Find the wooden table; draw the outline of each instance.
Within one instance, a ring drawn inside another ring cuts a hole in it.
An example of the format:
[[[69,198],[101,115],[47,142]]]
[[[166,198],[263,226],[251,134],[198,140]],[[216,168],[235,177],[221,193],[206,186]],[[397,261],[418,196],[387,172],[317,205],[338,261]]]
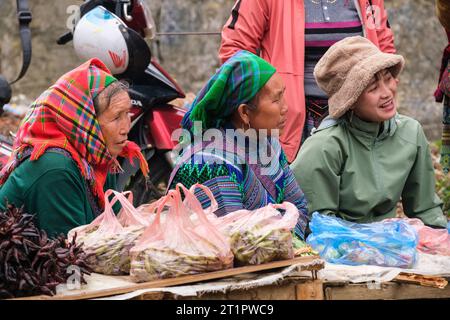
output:
[[[438,299],[445,298],[450,299],[450,287],[443,278],[445,288],[442,289],[415,284],[415,280],[401,274],[392,281],[383,283],[370,283],[354,284],[346,282],[328,282],[317,279],[317,271],[324,267],[323,261],[315,257],[303,257],[290,260],[273,262],[263,265],[243,267],[197,275],[161,280],[139,284],[128,282],[116,287],[99,290],[80,290],[69,295],[60,295],[52,297],[46,296],[29,297],[23,299],[54,300],[73,300],[112,297],[124,294],[141,292],[137,290],[158,289],[153,292],[146,292],[133,295],[131,299],[146,300],[176,299],[183,300],[208,300],[212,299],[219,300],[358,300],[391,299],[399,300],[406,299]],[[298,275],[286,277],[274,284],[257,286],[238,290],[226,290],[226,292],[208,292],[190,296],[174,294],[163,288],[200,284],[219,279],[225,279],[234,281],[253,280],[258,276],[263,276],[267,273],[276,273],[288,266],[294,266],[300,271],[310,271],[310,276]],[[128,281],[129,277],[114,277],[124,279]],[[432,281],[428,283],[424,283],[433,285]]]
[[[293,265],[297,271],[310,271],[312,276],[307,279],[317,278],[317,271],[324,267],[324,261],[317,256],[309,256],[296,258],[289,260],[277,261],[260,265],[242,267],[207,273],[153,281],[144,283],[132,283],[129,276],[121,276],[113,277],[103,276],[107,280],[111,279],[116,281],[120,280],[122,284],[113,286],[106,288],[92,288],[90,287],[74,291],[69,291],[64,294],[60,294],[52,297],[46,295],[21,298],[18,300],[76,300],[102,298],[132,293],[137,291],[157,288],[161,288],[161,292],[155,292],[143,294],[139,299],[161,299],[165,297],[162,288],[186,285],[219,279],[229,278],[235,276],[241,277],[246,276],[252,278],[256,274],[263,272],[273,272]],[[263,290],[270,291],[270,289],[260,287]],[[281,292],[282,288],[276,292]]]
[[[291,279],[277,285],[264,286],[247,290],[235,290],[224,293],[208,293],[201,296],[181,297],[176,297],[171,294],[161,292],[161,293],[144,294],[134,299],[140,300],[168,299],[191,300],[295,300],[397,300],[420,299],[450,299],[450,285],[443,289],[403,283],[399,283],[392,281],[379,284],[356,284],[332,282],[323,282],[319,280]]]
[[[419,299],[450,299],[450,286],[448,285],[443,289],[418,285],[415,284],[401,283],[394,281],[391,282],[367,284],[330,283],[325,283],[323,286],[323,293],[324,299],[331,300],[396,300]]]

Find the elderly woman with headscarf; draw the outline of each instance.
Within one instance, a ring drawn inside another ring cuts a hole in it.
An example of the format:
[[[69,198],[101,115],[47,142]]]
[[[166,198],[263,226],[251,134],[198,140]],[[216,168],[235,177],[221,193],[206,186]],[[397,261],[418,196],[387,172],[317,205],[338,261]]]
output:
[[[99,59],[91,59],[75,69],[65,74],[53,85],[38,97],[23,120],[17,133],[9,163],[0,172],[0,209],[4,210],[8,202],[24,209],[27,213],[36,214],[36,225],[52,236],[67,232],[74,227],[89,223],[104,210],[104,191],[109,188],[114,188],[115,182],[114,176],[108,173],[116,173],[121,170],[117,160],[118,155],[138,159],[145,175],[148,171],[147,164],[137,145],[127,140],[127,135],[130,129],[129,113],[131,102],[125,86],[115,79],[105,65]]]
[[[303,193],[295,180],[284,153],[279,143],[277,136],[284,128],[286,121],[287,106],[284,99],[285,85],[273,66],[257,56],[246,51],[239,51],[222,66],[199,93],[193,103],[189,112],[184,117],[182,125],[188,132],[183,151],[172,174],[169,185],[173,187],[177,182],[189,187],[196,183],[200,183],[210,188],[219,205],[215,215],[222,216],[240,209],[254,210],[272,203],[291,202],[296,205],[301,213],[294,233],[303,239],[307,225],[306,214],[306,204]],[[202,190],[197,190],[196,194],[204,208],[209,206],[209,199]]]

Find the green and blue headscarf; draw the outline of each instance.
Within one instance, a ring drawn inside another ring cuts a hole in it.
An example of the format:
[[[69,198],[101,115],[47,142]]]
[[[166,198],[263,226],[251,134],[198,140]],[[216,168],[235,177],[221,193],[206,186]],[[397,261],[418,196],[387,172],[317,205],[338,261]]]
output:
[[[250,102],[273,75],[277,71],[274,67],[266,61],[259,57],[247,51],[241,50],[236,53],[220,67],[220,69],[211,77],[207,83],[200,91],[188,112],[184,117],[182,123],[182,127],[190,131],[191,133],[198,134],[198,132],[193,132],[193,123],[201,120],[203,129],[214,128],[220,128],[224,123],[234,112],[240,105]]]

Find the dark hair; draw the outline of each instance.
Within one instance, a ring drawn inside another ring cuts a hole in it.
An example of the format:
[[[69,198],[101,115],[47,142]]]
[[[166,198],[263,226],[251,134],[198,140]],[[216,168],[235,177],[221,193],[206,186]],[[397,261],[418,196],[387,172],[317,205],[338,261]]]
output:
[[[125,81],[121,80],[119,81],[115,81],[105,88],[95,97],[93,101],[96,114],[98,116],[105,111],[108,107],[110,103],[112,98],[118,93],[123,91],[128,92],[129,84]]]

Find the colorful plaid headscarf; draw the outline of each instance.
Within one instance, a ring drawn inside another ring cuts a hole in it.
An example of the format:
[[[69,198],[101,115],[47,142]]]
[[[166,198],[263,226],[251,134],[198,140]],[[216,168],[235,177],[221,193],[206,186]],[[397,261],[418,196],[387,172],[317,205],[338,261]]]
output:
[[[22,121],[13,146],[13,152],[9,161],[0,173],[0,186],[4,183],[12,172],[21,161],[27,149],[32,148],[30,160],[34,161],[44,154],[48,148],[60,148],[69,152],[89,186],[99,205],[104,208],[104,194],[103,189],[108,172],[115,173],[121,170],[117,160],[113,158],[107,149],[96,114],[94,107],[93,100],[101,91],[116,80],[105,65],[99,59],[91,59],[75,69],[65,74],[52,86],[40,95],[35,102],[31,105],[30,110]],[[129,159],[138,158],[142,172],[146,175],[148,174],[148,166],[138,147],[135,143],[129,141],[120,155]]]
[[[203,129],[214,128],[218,128],[222,126],[224,122],[238,107],[241,104],[247,103],[253,99],[258,92],[272,76],[277,71],[273,66],[261,58],[247,51],[241,50],[236,53],[228,60],[224,63],[216,73],[201,90],[192,104],[191,109],[186,114],[183,119],[182,126],[193,133],[193,121],[202,121]]]

